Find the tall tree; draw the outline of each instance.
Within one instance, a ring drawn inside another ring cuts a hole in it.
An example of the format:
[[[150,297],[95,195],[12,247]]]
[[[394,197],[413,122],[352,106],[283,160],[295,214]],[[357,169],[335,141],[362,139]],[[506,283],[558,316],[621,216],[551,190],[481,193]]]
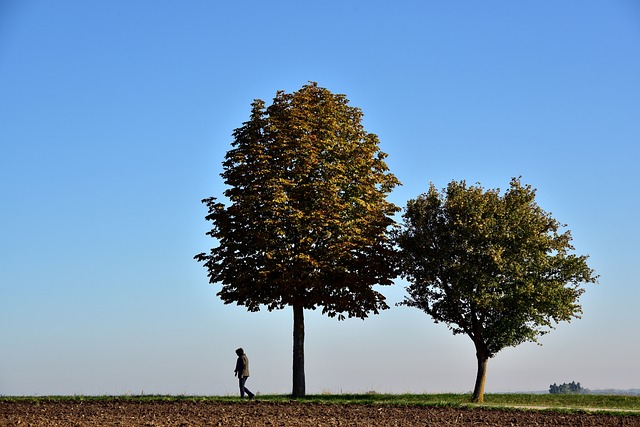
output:
[[[513,178],[507,191],[502,196],[499,189],[486,191],[480,186],[467,186],[465,182],[452,181],[441,194],[431,183],[429,191],[408,203],[403,216],[405,224],[396,237],[400,252],[402,274],[409,281],[408,296],[401,304],[422,309],[437,322],[446,323],[454,334],[467,334],[475,345],[478,366],[473,398],[477,402],[483,401],[487,362],[502,349],[529,341],[536,342],[539,336],[547,333],[559,322],[579,318],[582,310],[577,300],[584,291],[580,284],[598,280],[587,264],[587,257],[574,255],[570,231],[560,232],[561,224],[536,204],[534,189]]]
[[[390,285],[397,272],[390,229],[394,222],[392,217],[400,209],[385,198],[399,182],[388,169],[377,135],[364,131],[361,109],[349,105],[347,98],[311,83],[290,94],[279,90],[268,108],[262,100],[253,101],[250,120],[234,131],[232,147],[226,155],[221,176],[228,187],[224,194],[230,200],[226,206],[214,197],[203,200],[209,211],[206,217],[214,225],[208,234],[218,242],[208,254],[198,254],[195,258],[204,263],[210,282],[222,284],[218,295],[224,302],[246,306],[249,311],[259,311],[262,305],[270,310],[292,307],[293,313],[293,397],[305,396],[304,355],[304,310],[322,307],[322,313],[343,320],[345,316],[361,318],[388,308],[383,295],[373,289],[374,285]]]

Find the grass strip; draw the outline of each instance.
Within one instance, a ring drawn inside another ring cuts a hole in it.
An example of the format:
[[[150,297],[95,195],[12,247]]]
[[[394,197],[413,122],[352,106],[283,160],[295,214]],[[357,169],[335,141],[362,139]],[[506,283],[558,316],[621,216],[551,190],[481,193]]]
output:
[[[308,395],[303,398],[294,399],[286,395],[257,395],[256,399],[264,402],[283,403],[350,404],[453,407],[504,409],[528,409],[545,408],[549,410],[577,411],[582,410],[600,410],[609,412],[626,411],[637,411],[636,415],[640,415],[640,396],[604,395],[562,395],[540,394],[485,394],[484,404],[472,404],[470,394],[387,394],[367,393],[365,394],[330,394]],[[243,402],[239,397],[233,396],[154,395],[117,395],[89,396],[78,395],[74,396],[0,396],[0,403],[5,402],[17,401],[37,403],[62,401],[81,402],[117,401],[130,402],[206,402],[239,403]]]

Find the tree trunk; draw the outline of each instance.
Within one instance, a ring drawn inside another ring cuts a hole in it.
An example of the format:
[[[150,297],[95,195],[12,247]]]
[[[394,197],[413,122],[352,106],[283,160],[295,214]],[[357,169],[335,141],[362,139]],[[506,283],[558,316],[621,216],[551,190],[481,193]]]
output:
[[[305,396],[305,383],[304,360],[304,311],[302,306],[294,305],[293,310],[294,317],[293,322],[293,382],[292,397],[296,398]]]
[[[472,400],[475,403],[482,403],[484,399],[484,392],[487,366],[488,362],[488,358],[486,350],[477,347],[476,355],[477,357],[477,374]]]

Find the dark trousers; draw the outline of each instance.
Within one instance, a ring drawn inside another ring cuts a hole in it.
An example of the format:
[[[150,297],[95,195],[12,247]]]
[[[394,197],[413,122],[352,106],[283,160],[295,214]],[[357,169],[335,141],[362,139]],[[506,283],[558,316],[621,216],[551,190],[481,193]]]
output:
[[[247,394],[249,398],[253,398],[254,394],[244,386],[248,377],[239,377],[239,382],[240,396],[244,398],[245,393]]]

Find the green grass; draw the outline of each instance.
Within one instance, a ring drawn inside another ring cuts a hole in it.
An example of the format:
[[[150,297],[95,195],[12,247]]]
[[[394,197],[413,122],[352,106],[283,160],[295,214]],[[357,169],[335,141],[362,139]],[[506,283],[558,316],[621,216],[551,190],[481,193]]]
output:
[[[541,407],[568,412],[587,409],[599,409],[614,413],[625,411],[638,411],[629,413],[640,416],[640,396],[602,395],[562,395],[540,394],[485,394],[485,400],[483,404],[471,404],[471,394],[380,394],[372,392],[364,394],[331,394],[309,395],[304,398],[294,399],[285,395],[258,395],[257,400],[266,402],[281,403],[295,401],[301,403],[332,404],[406,405],[417,406],[478,407],[502,408]],[[18,397],[0,396],[0,403],[10,401],[30,401],[35,403],[45,401],[91,401],[112,400],[146,402],[176,402],[180,401],[201,402],[217,402],[240,403],[240,398],[233,396],[143,395],[124,395],[120,396],[62,396]]]
[[[479,405],[471,404],[471,394],[380,394],[371,393],[363,394],[313,395],[298,400],[323,403],[338,403],[342,404],[353,403],[376,404],[413,405],[438,406],[460,406],[537,407],[580,409],[590,408],[599,409],[628,410],[640,411],[640,396],[600,395],[562,395],[540,394],[485,394],[484,403]],[[272,396],[265,396],[268,401]]]
[[[538,395],[530,394],[489,394],[485,396],[485,404],[507,405],[518,406],[540,406],[570,408],[598,408],[611,409],[640,410],[640,396],[606,395],[574,395],[568,394],[562,395],[542,394]]]

